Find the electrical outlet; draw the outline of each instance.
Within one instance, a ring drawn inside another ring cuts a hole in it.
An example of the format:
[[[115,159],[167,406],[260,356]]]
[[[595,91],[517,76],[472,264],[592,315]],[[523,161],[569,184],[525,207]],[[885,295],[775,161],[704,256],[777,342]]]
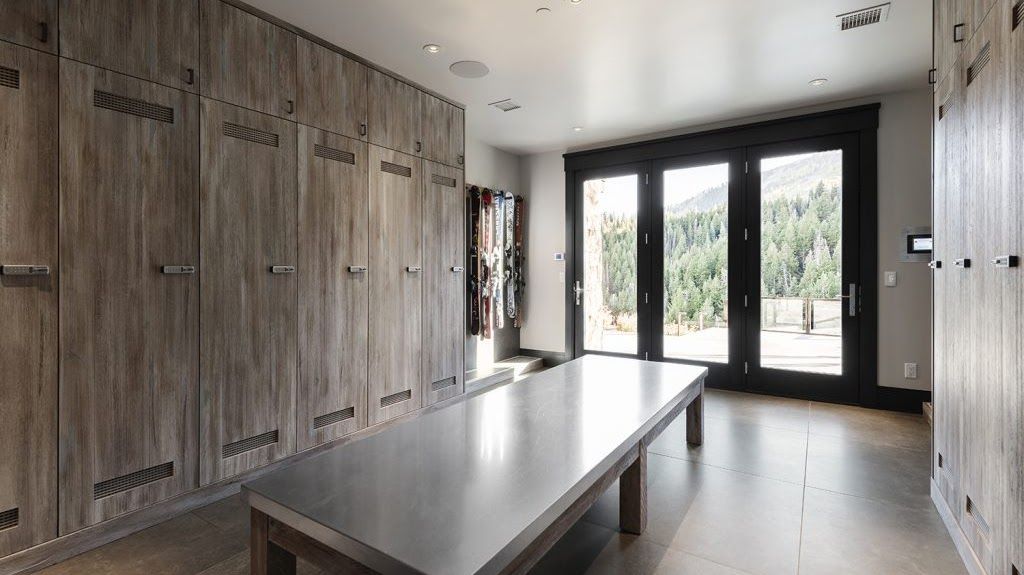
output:
[[[917,379],[918,375],[918,363],[904,363],[904,375],[905,379]]]
[[[884,274],[884,285],[887,287],[896,287],[897,283],[897,272],[893,271],[886,271]]]

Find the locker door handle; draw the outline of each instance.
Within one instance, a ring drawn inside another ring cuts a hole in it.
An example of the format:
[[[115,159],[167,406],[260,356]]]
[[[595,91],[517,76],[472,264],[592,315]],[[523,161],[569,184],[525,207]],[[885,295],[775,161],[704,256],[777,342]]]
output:
[[[953,264],[957,267],[964,268],[971,268],[971,258],[962,258],[960,259],[955,259]]]
[[[195,273],[195,266],[186,265],[184,266],[162,266],[161,273],[167,275],[190,275]]]
[[[362,136],[366,136],[368,132],[368,126],[366,122],[361,122],[363,123],[360,123],[359,131],[359,135]]]
[[[942,261],[940,260],[933,260],[928,263],[928,267],[932,269],[941,269],[942,267]]]
[[[48,43],[49,39],[49,27],[48,23],[44,21],[45,22],[40,22],[40,41],[43,43]]]
[[[294,100],[287,100],[286,103],[286,113],[290,115],[294,114],[295,112],[295,104]]]
[[[464,156],[462,155],[458,155],[457,157],[457,161],[459,165],[463,165],[465,161]]]
[[[1003,256],[997,256],[991,260],[993,265],[998,268],[1005,268],[1018,267],[1019,263],[1019,259],[1018,256],[1012,255],[1005,255]]]
[[[348,267],[348,271],[351,273],[366,273],[368,268],[364,266],[353,265]]]
[[[272,274],[289,274],[293,273],[297,270],[294,266],[284,265],[275,265],[277,266],[272,266],[270,270]]]
[[[2,265],[0,268],[0,275],[13,276],[46,276],[50,275],[50,270],[49,266],[41,265]]]
[[[422,152],[422,144],[420,141],[416,141],[415,144],[415,151],[418,153]]]
[[[410,273],[420,273],[423,269],[419,266],[407,266],[406,271]]]
[[[965,40],[964,35],[965,28],[965,24],[961,23],[954,26],[953,31],[953,39],[955,43],[963,42]]]
[[[856,316],[857,308],[857,284],[853,283],[849,283],[849,290],[848,294],[842,294],[836,297],[848,300],[848,315],[852,317]]]
[[[195,70],[192,68],[186,68],[186,85],[194,85],[195,81]]]
[[[452,266],[451,271],[455,273],[460,273],[464,272],[464,267],[460,266]]]

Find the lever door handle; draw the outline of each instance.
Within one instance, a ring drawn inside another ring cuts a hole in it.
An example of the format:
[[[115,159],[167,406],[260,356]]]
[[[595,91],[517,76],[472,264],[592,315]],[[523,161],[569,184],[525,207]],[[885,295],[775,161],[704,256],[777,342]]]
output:
[[[933,260],[928,263],[928,267],[932,269],[941,269],[942,267],[942,261],[940,260]]]
[[[352,265],[347,268],[350,273],[367,273],[367,266]]]
[[[272,274],[289,274],[293,273],[297,270],[294,266],[286,265],[276,265],[272,266],[270,270]]]
[[[452,266],[451,271],[455,273],[460,273],[464,272],[464,267],[460,266]]]
[[[423,269],[419,266],[407,266],[406,271],[410,273],[420,273]]]
[[[41,265],[2,265],[0,268],[0,275],[15,276],[47,276],[50,274],[50,270],[49,266]]]
[[[177,266],[162,266],[161,273],[167,275],[190,275],[195,273],[195,266],[185,265],[183,266],[179,265]]]
[[[969,258],[954,259],[954,266],[962,268],[971,268],[971,259]]]
[[[1012,255],[1005,255],[1003,256],[997,256],[991,260],[993,265],[998,268],[1006,268],[1017,267],[1019,264],[1019,260],[1018,256]]]
[[[577,280],[573,287],[573,292],[575,300],[575,305],[581,305],[581,296],[585,290],[581,286],[580,281]]]

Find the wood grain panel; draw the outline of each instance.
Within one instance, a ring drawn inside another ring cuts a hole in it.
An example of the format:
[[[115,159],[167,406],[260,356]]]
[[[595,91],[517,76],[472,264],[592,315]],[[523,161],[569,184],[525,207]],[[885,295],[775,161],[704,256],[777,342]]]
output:
[[[19,88],[0,87],[0,191],[0,265],[46,265],[52,270],[49,276],[26,278],[0,275],[0,317],[4,318],[0,338],[0,460],[0,510],[19,509],[19,526],[0,531],[0,557],[56,537],[57,533],[57,282],[57,104],[58,58],[8,43],[0,43],[0,66],[19,71]]]
[[[202,102],[201,165],[201,315],[201,483],[206,484],[275,460],[295,452],[295,411],[297,274],[271,274],[271,266],[297,264],[296,127],[290,122],[204,98]],[[223,446],[274,431],[278,431],[278,442],[224,458]],[[224,134],[225,125],[239,126],[230,132],[244,134],[251,130],[278,137],[277,147]]]
[[[448,154],[449,164],[462,168],[465,164],[465,113],[463,109],[456,106],[449,106],[448,113],[448,127],[450,135],[449,142],[450,148]]]
[[[466,273],[452,268],[465,268],[464,179],[462,171],[442,164],[423,160],[423,357],[423,405],[429,405],[464,392],[464,342]]]
[[[372,145],[369,151],[370,210],[370,259],[369,263],[370,291],[369,368],[368,405],[370,426],[421,407],[422,314],[423,274],[408,271],[408,267],[422,267],[422,168],[420,159]],[[389,406],[382,406],[382,398],[409,391],[409,398]],[[392,166],[408,169],[409,177],[385,171],[381,164],[386,162]]]
[[[966,4],[968,0],[935,0],[934,4],[933,25],[934,50],[933,64],[937,71],[937,81],[946,78],[952,68],[954,62],[959,55],[963,44],[954,41],[954,27],[964,23],[966,35]]]
[[[4,0],[0,5],[0,39],[55,54],[57,53],[57,0]]]
[[[367,71],[366,66],[301,37],[297,41],[298,62],[297,79],[297,111],[298,121],[307,125],[331,131],[354,138],[365,140],[367,116]]]
[[[293,33],[218,0],[200,0],[200,94],[206,96],[276,116],[294,119],[296,54],[296,37]]]
[[[450,105],[442,100],[426,93],[419,92],[420,107],[419,114],[422,145],[421,157],[438,163],[455,165],[449,158],[451,147],[448,109]]]
[[[367,144],[300,124],[298,162],[299,184],[298,246],[299,260],[299,346],[297,434],[298,448],[303,450],[366,427],[367,354],[369,287],[368,274],[350,271],[349,266],[367,266],[369,258],[368,228],[369,209]],[[313,424],[316,418],[354,407],[351,418],[319,426]]]
[[[198,0],[60,0],[60,52],[63,56],[169,86],[194,92],[198,89],[197,79],[199,60],[198,42],[199,14]]]
[[[198,326],[198,277],[161,275],[161,266],[197,264],[198,100],[194,95],[67,60],[61,60],[60,141],[60,263],[61,273],[60,312],[61,377],[60,390],[60,531],[67,533],[196,487],[196,426]],[[169,462],[173,464],[172,476],[94,501],[94,484]],[[96,106],[99,91],[132,100],[137,109],[171,109],[172,122]]]
[[[419,117],[421,92],[410,86],[376,70],[368,69],[368,139],[370,143],[411,155],[417,155],[417,144],[421,139],[420,133],[421,127]]]

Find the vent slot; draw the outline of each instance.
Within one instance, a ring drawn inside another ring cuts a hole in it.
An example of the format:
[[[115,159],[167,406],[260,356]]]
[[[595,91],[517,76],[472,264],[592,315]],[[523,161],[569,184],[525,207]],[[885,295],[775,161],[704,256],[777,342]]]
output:
[[[388,407],[411,399],[411,390],[406,390],[380,398],[380,404],[381,408]]]
[[[837,16],[840,31],[844,31],[880,23],[886,21],[888,17],[891,4],[887,3],[843,14]]]
[[[279,147],[279,136],[274,133],[264,131],[230,122],[225,122],[223,126],[223,135],[252,142],[274,147]]]
[[[353,153],[317,144],[314,145],[314,155],[318,157],[354,165],[355,163],[355,156]]]
[[[98,90],[94,92],[94,106],[105,109],[149,119],[169,123],[174,123],[174,109],[142,100],[119,95],[103,91]]]
[[[991,528],[976,505],[968,495],[966,501],[965,509],[968,515],[972,517],[977,525],[986,537],[989,537],[991,533]]]
[[[942,468],[943,468],[944,464],[943,454],[939,453],[938,452],[937,461],[937,467]]]
[[[173,461],[158,465],[94,484],[94,500],[96,500],[174,476]]]
[[[432,392],[436,392],[443,389],[457,385],[456,384],[456,377],[451,377],[436,381],[431,384],[431,388]]]
[[[222,448],[222,458],[226,459],[243,453],[278,443],[278,430],[275,430],[224,445]]]
[[[1012,30],[1016,30],[1021,24],[1024,20],[1024,0],[1020,0],[1015,4],[1013,8],[1012,23]]]
[[[450,178],[436,174],[432,174],[432,183],[435,184],[447,187],[454,188],[456,187],[456,181],[454,178]]]
[[[987,42],[969,67],[967,73],[967,85],[970,85],[979,76],[981,72],[990,61],[991,59],[991,43]]]
[[[1011,565],[1011,575],[1021,575],[1021,571],[1018,569],[1016,565]]]
[[[319,416],[314,418],[314,429],[317,429],[353,418],[355,414],[354,407],[349,407],[344,409]]]
[[[405,177],[411,177],[412,173],[411,168],[384,161],[381,161],[381,171]]]
[[[0,531],[11,528],[17,527],[19,523],[19,508],[14,508],[0,512]]]
[[[0,66],[0,86],[16,89],[20,89],[20,70]]]
[[[498,109],[504,112],[508,112],[523,108],[518,104],[511,99],[507,99],[499,101],[490,103],[489,105]]]

